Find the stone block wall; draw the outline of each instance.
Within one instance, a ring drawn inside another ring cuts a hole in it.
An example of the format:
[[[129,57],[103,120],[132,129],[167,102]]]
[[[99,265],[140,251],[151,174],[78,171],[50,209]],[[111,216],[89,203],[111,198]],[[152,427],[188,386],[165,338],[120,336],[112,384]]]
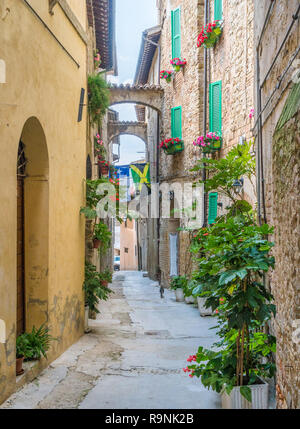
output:
[[[277,339],[277,351],[276,355],[277,371],[277,408],[300,408],[299,355],[299,344],[294,343],[299,315],[299,159],[299,113],[288,121],[281,130],[274,135],[277,124],[294,83],[296,71],[300,68],[300,55],[295,55],[300,39],[300,30],[299,19],[293,20],[299,5],[297,0],[286,1],[278,0],[273,5],[259,51],[260,73],[260,84],[265,80],[262,90],[262,106],[263,108],[273,92],[272,97],[262,116],[262,149],[265,200],[262,205],[262,216],[265,208],[266,221],[275,227],[274,236],[269,238],[276,243],[273,252],[276,260],[275,267],[268,280],[272,292],[274,296],[277,309],[277,314],[271,328]],[[254,44],[257,45],[264,23],[270,2],[254,1],[255,15]],[[265,79],[269,69],[293,21],[293,27],[271,71]]]

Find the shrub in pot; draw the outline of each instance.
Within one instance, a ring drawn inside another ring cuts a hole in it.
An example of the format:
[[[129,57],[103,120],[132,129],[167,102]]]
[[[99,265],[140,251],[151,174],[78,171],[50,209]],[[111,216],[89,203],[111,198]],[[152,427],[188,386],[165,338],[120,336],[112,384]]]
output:
[[[188,280],[184,289],[184,294],[186,303],[190,304],[194,304],[195,302],[195,298],[193,294],[193,291],[196,285],[196,284],[195,280]]]
[[[107,251],[111,244],[111,237],[112,235],[107,225],[100,221],[100,222],[95,225],[94,231],[94,235],[93,240],[94,248],[99,249],[100,252],[103,253]]]
[[[112,272],[107,268],[106,270],[100,273],[100,279],[101,285],[107,287],[110,282],[111,284],[112,280]]]
[[[188,279],[185,277],[187,276],[175,276],[171,278],[170,288],[175,291],[176,299],[176,301],[181,302],[185,301],[184,300],[184,290],[186,286]]]
[[[106,82],[104,73],[100,73],[88,76],[88,108],[92,124],[93,123],[100,123],[102,118],[105,114],[109,106],[109,88]]]
[[[107,287],[108,286],[103,286],[101,282],[103,279],[102,274],[98,272],[96,267],[92,264],[86,261],[85,266],[85,279],[83,285],[83,289],[85,293],[85,302],[86,306],[88,306],[90,311],[98,314],[100,313],[97,307],[100,300],[104,300],[105,301],[109,299],[109,295],[114,292]]]

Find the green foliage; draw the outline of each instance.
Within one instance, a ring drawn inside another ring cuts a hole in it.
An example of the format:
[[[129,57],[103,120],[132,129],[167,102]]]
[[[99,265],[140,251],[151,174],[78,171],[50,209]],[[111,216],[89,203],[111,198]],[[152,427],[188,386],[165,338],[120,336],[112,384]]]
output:
[[[107,267],[107,269],[100,273],[100,277],[101,281],[111,283],[112,281],[112,273]]]
[[[100,123],[102,118],[105,114],[108,108],[110,103],[109,98],[110,100],[109,93],[109,88],[104,77],[104,73],[97,74],[88,76],[88,88],[89,94],[88,103],[88,107],[92,123]]]
[[[95,225],[94,232],[94,238],[98,239],[100,241],[100,245],[99,249],[101,253],[102,253],[106,252],[109,248],[111,244],[111,239],[112,235],[107,225],[100,221],[100,222]]]
[[[85,278],[83,286],[83,289],[85,293],[85,301],[91,311],[99,313],[97,306],[100,299],[105,301],[109,299],[109,295],[114,292],[107,287],[102,285],[101,283],[107,275],[106,271],[105,273],[99,273],[94,265],[86,261],[85,268]]]
[[[255,163],[250,153],[251,142],[233,148],[225,158],[219,160],[203,159],[194,170],[204,167],[213,174],[205,183],[206,191],[215,190],[230,198],[232,202],[226,215],[218,218],[215,224],[194,233],[190,249],[199,268],[191,275],[197,283],[192,292],[194,296],[201,296],[206,298],[205,306],[215,311],[218,322],[220,342],[216,344],[220,351],[205,350],[200,346],[195,363],[188,368],[194,375],[200,377],[204,385],[220,393],[224,388],[229,394],[234,386],[240,386],[242,395],[250,401],[251,391],[248,386],[255,383],[258,377],[272,377],[275,372],[275,366],[272,362],[272,353],[276,352],[275,338],[270,335],[260,332],[276,312],[271,293],[266,289],[263,279],[265,274],[274,266],[274,258],[268,254],[274,245],[266,237],[274,232],[268,225],[257,226],[250,204],[233,193],[232,188],[235,180],[245,176],[250,179],[255,172]],[[267,363],[262,363],[262,357],[268,358]]]
[[[188,280],[186,276],[173,276],[170,283],[170,287],[173,291],[174,290],[181,288],[184,290],[186,288]]]
[[[50,347],[50,342],[57,339],[52,337],[49,333],[49,329],[43,324],[36,330],[35,325],[30,333],[25,333],[17,337],[16,344],[16,354],[17,358],[24,356],[25,360],[29,360],[40,359],[42,355],[47,359],[47,352]]]
[[[233,183],[242,177],[247,177],[250,181],[255,173],[255,158],[251,155],[250,150],[253,143],[251,142],[240,144],[230,150],[226,157],[221,159],[214,159],[202,158],[198,163],[191,171],[198,171],[204,168],[208,173],[210,177],[205,181],[200,181],[200,183],[204,183],[205,191],[208,192],[217,190],[219,193],[228,197],[234,202],[237,198],[233,190]]]

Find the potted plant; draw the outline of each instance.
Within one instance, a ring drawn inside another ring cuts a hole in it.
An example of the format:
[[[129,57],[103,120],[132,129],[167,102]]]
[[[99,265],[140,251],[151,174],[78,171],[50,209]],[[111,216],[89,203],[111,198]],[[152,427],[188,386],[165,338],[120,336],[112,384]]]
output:
[[[93,123],[99,124],[102,118],[105,114],[109,106],[109,88],[106,82],[104,73],[97,74],[88,76],[88,108],[92,124]]]
[[[187,368],[190,375],[200,377],[204,385],[222,394],[223,406],[233,408],[266,408],[268,389],[263,377],[272,378],[275,372],[275,365],[272,360],[272,354],[276,351],[275,337],[263,332],[264,327],[277,311],[272,303],[273,298],[262,279],[269,269],[274,267],[274,259],[269,253],[274,244],[266,239],[274,230],[267,225],[258,226],[251,205],[232,190],[233,184],[242,174],[250,179],[255,171],[255,162],[250,152],[252,143],[235,146],[222,160],[205,159],[198,164],[213,173],[205,183],[205,190],[209,192],[213,189],[228,197],[232,204],[227,209],[227,214],[219,217],[215,224],[210,226],[198,239],[201,251],[197,261],[199,266],[195,275],[201,286],[201,295],[206,297],[205,307],[212,307],[218,320],[220,342],[215,344],[219,351],[205,349],[201,346],[193,359],[193,365]]]
[[[179,138],[169,138],[164,140],[160,143],[159,147],[164,150],[167,155],[174,155],[174,154],[182,152],[184,149],[184,142]]]
[[[23,362],[25,358],[27,350],[28,342],[23,333],[22,335],[18,336],[16,340],[16,375],[18,376],[23,374],[24,372],[23,366]]]
[[[160,73],[160,79],[165,79],[167,83],[170,83],[172,79],[173,73],[172,71],[166,70],[162,70]]]
[[[101,175],[104,176],[108,176],[109,172],[109,164],[104,160],[102,156],[99,155],[98,158],[98,164],[100,168]]]
[[[193,294],[193,289],[195,288],[196,284],[195,280],[189,280],[186,285],[184,289],[185,302],[188,304],[194,304],[195,302],[195,298]]]
[[[52,337],[49,333],[49,328],[43,324],[37,329],[34,325],[31,332],[25,333],[19,336],[16,341],[17,367],[16,371],[17,375],[21,375],[24,371],[22,368],[22,364],[24,360],[28,361],[33,360],[39,360],[42,356],[47,358],[47,353],[50,347],[50,342],[57,339]]]
[[[193,291],[193,295],[197,298],[197,302],[200,315],[200,316],[204,317],[205,316],[212,316],[213,314],[212,308],[206,306],[207,302],[207,298],[205,296],[205,289],[203,285],[204,284],[199,284],[194,287]]]
[[[94,265],[86,261],[85,266],[85,279],[83,285],[83,289],[85,293],[85,303],[91,312],[100,313],[97,307],[100,300],[108,300],[109,295],[114,292],[107,287],[101,284],[103,278]]]
[[[101,59],[98,49],[94,52],[94,63],[95,69],[98,69],[100,67],[101,63]]]
[[[175,276],[171,278],[170,286],[171,290],[173,290],[175,291],[176,301],[180,302],[184,302],[184,289],[186,286],[187,282],[187,278],[184,276]]]
[[[107,269],[100,273],[100,282],[102,286],[107,287],[110,282],[111,284],[112,280],[112,273],[107,267]]]
[[[111,237],[112,235],[107,225],[100,221],[100,222],[95,225],[94,232],[93,242],[94,246],[95,249],[99,249],[102,253],[107,251],[110,246],[111,242]]]
[[[222,147],[222,138],[218,133],[212,132],[210,132],[205,135],[207,136],[199,136],[193,143],[194,146],[196,146],[200,147],[203,153],[212,153],[218,151],[220,151]]]
[[[209,23],[204,27],[202,27],[202,30],[198,37],[197,44],[198,47],[201,47],[203,45],[207,48],[211,48],[216,44],[222,33],[222,25],[223,25],[222,21],[216,20],[211,23]]]
[[[186,64],[187,63],[186,59],[181,60],[180,58],[173,58],[170,62],[171,66],[172,65],[175,72],[179,72]]]
[[[104,160],[107,153],[106,149],[105,149],[103,141],[101,139],[99,134],[97,134],[94,138],[94,151],[96,156],[100,156],[101,158],[99,159]]]

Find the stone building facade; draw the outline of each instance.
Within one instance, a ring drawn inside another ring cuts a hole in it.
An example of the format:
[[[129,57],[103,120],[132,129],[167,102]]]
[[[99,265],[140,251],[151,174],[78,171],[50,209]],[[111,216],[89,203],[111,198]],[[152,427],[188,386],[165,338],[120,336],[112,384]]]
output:
[[[288,2],[283,0],[262,2],[257,0],[254,3],[254,47],[256,70],[255,88],[256,102],[255,134],[256,138],[258,197],[258,208],[260,221],[274,226],[274,236],[269,239],[274,241],[275,268],[268,280],[271,291],[274,296],[277,309],[277,314],[272,328],[277,338],[276,362],[277,366],[277,408],[300,408],[300,343],[299,339],[300,311],[299,264],[300,264],[299,239],[300,222],[299,209],[300,135],[299,130],[300,86],[299,82],[300,62],[299,50],[300,30],[299,20],[300,14],[299,0],[292,0]]]
[[[187,63],[183,70],[175,74],[170,83],[160,81],[164,91],[164,102],[162,110],[160,141],[172,136],[171,123],[172,109],[177,108],[181,110],[181,136],[184,143],[184,151],[173,156],[166,155],[161,149],[159,153],[159,181],[161,185],[178,183],[182,186],[186,183],[194,182],[197,176],[189,171],[201,156],[199,150],[193,146],[193,140],[203,132],[203,50],[197,49],[196,42],[203,22],[204,12],[204,1],[192,0],[185,1],[175,0],[163,0],[157,2],[159,14],[159,23],[161,27],[160,50],[160,70],[172,70],[171,59],[176,56],[186,59]],[[161,282],[164,287],[169,287],[170,276],[177,274],[187,274],[185,258],[189,241],[186,233],[176,231],[182,224],[179,213],[175,213],[170,219],[161,218],[159,228],[159,262],[161,273]],[[180,40],[180,52],[174,53],[174,47],[172,50],[172,17],[175,11],[178,17],[178,28]]]

